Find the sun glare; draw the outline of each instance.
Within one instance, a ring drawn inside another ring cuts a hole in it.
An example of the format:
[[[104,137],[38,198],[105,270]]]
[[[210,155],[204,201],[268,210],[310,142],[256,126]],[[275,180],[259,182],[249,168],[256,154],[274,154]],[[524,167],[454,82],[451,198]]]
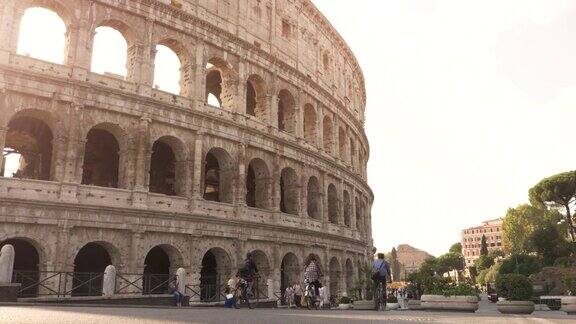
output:
[[[127,73],[127,69],[126,65],[127,61],[127,52],[128,48],[126,40],[120,32],[114,28],[102,26],[97,28],[94,38],[91,71],[100,74],[111,74],[123,77],[126,77]]]
[[[181,63],[176,53],[166,46],[158,45],[156,48],[155,68],[154,81],[154,86],[161,90],[175,94],[180,94],[180,75]]]
[[[20,34],[18,44],[17,53],[39,59],[63,65],[65,56],[66,32],[66,27],[64,22],[55,12],[42,8],[31,8],[25,11],[20,27]]]

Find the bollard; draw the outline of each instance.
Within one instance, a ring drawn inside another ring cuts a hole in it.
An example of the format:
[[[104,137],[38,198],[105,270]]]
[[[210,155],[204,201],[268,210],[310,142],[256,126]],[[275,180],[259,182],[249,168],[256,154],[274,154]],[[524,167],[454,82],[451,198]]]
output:
[[[112,265],[108,265],[110,266],[107,266],[104,273],[103,282],[103,286],[102,295],[107,297],[112,296],[115,294],[116,282],[116,273],[117,275],[116,268]]]
[[[13,246],[9,244],[3,246],[0,252],[0,284],[10,284],[12,281],[13,271],[15,252]]]
[[[178,290],[181,294],[186,295],[187,275],[187,271],[183,268],[179,268],[176,272],[176,280]]]

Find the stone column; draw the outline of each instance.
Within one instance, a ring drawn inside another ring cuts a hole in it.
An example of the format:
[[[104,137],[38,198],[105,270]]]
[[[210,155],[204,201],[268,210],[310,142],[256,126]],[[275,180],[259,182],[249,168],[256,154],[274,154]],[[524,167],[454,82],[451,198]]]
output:
[[[302,106],[303,102],[302,97],[303,95],[301,90],[299,89],[295,96],[295,129],[294,133],[297,138],[302,139],[304,138],[304,107]]]
[[[278,84],[277,75],[274,75],[271,85],[271,87],[269,91],[271,92],[270,101],[270,105],[269,120],[268,125],[273,129],[277,129],[278,127],[278,107],[279,103],[278,90]]]
[[[305,170],[307,170],[307,165],[303,163],[302,170],[300,180],[301,187],[300,194],[300,214],[299,212],[300,217],[304,220],[308,218],[308,201],[307,188],[308,176]]]
[[[78,23],[68,34],[69,45],[66,65],[72,66],[73,71],[72,76],[73,80],[85,81],[88,73],[91,69],[91,64],[93,45],[94,32],[91,28],[91,22],[90,24],[92,10],[90,8],[92,5],[88,3],[81,3],[79,8],[82,13],[80,18],[78,19]]]
[[[281,191],[280,185],[281,175],[280,162],[280,158],[279,154],[275,154],[274,158],[273,171],[272,170],[273,176],[273,182],[274,180],[273,187],[273,203],[272,210],[280,213]]]
[[[10,53],[16,53],[17,47],[17,41],[19,30],[20,20],[24,11],[16,7],[16,0],[3,0],[2,5],[0,8],[0,30],[0,64],[9,64]]]
[[[194,148],[194,158],[193,163],[194,167],[193,172],[193,183],[192,194],[193,198],[198,199],[202,199],[203,194],[202,190],[203,186],[202,181],[203,176],[202,175],[204,162],[203,151],[203,132],[196,132],[196,138]]]
[[[341,179],[338,186],[337,191],[338,189],[338,207],[339,217],[338,221],[339,225],[344,226],[345,226],[344,217],[344,207],[345,209],[344,202],[343,194],[344,190],[344,181]]]
[[[0,152],[4,153],[3,152],[5,147],[6,136],[7,134],[7,128],[1,127],[0,125]],[[3,171],[4,167],[4,161],[3,154],[1,158],[0,156],[0,172]],[[0,177],[4,175],[2,174],[0,174]]]
[[[237,187],[236,194],[235,204],[239,206],[246,206],[246,143],[238,143],[238,155],[237,157],[238,161],[237,176],[238,180],[236,183]]]
[[[197,42],[196,47],[195,60],[192,72],[192,77],[194,86],[191,95],[198,103],[203,105],[206,101],[206,66],[204,62],[205,52],[205,44],[201,42]]]
[[[63,180],[67,183],[80,183],[82,178],[78,178],[77,169],[80,141],[80,122],[83,106],[81,105],[71,104],[70,109],[68,127],[69,125],[66,157],[66,161],[64,169],[64,175]]]
[[[355,230],[357,229],[356,218],[356,192],[355,188],[352,188],[351,193],[351,214],[350,224],[350,228],[351,230]]]

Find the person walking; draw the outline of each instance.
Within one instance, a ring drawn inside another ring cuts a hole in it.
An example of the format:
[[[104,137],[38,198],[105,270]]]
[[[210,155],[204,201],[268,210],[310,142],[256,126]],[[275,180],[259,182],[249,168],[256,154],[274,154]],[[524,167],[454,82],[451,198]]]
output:
[[[302,306],[302,299],[303,291],[301,286],[297,281],[294,285],[293,289],[294,291],[294,302],[297,308],[301,308]]]

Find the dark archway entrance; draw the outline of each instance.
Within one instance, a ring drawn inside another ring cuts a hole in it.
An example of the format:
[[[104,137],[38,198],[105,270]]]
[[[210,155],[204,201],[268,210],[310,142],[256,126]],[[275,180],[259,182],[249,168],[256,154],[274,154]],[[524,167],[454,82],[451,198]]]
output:
[[[176,195],[175,185],[176,179],[176,158],[173,150],[169,145],[161,141],[156,141],[153,146],[152,151],[150,171],[150,179],[149,188],[150,192],[168,195]]]
[[[88,132],[85,152],[83,169],[82,184],[104,187],[118,188],[119,172],[119,163],[120,159],[119,154],[120,148],[117,140],[115,136],[104,129],[94,128]]]
[[[300,276],[300,266],[297,258],[293,253],[289,253],[284,256],[281,265],[281,280],[280,285],[282,294],[284,294],[287,287],[292,285],[298,281]]]
[[[15,255],[13,273],[13,282],[20,283],[21,287],[18,297],[36,297],[38,294],[38,288],[37,284],[40,278],[39,269],[40,258],[37,249],[30,243],[22,239],[10,239],[0,243],[0,249],[4,246],[9,244],[14,247]]]
[[[168,292],[168,287],[170,276],[170,269],[171,265],[169,255],[160,246],[156,246],[149,251],[145,259],[144,275],[143,282],[143,294],[164,294]]]
[[[98,296],[102,295],[103,274],[107,266],[112,264],[112,260],[107,250],[101,245],[97,243],[89,243],[80,249],[75,258],[74,263],[73,285],[72,296]]]
[[[218,290],[217,288],[219,284],[218,279],[218,273],[216,256],[209,250],[204,256],[202,262],[201,276],[200,280],[201,288],[201,301],[209,301],[216,300],[218,296]]]

